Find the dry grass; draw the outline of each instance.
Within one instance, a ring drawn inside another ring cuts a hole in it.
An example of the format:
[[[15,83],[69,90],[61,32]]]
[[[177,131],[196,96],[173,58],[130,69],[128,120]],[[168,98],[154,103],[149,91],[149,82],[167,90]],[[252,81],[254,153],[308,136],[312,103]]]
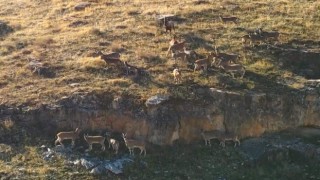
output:
[[[8,22],[16,31],[0,40],[0,94],[7,96],[0,96],[0,103],[36,105],[41,102],[54,103],[57,99],[70,93],[69,81],[82,77],[82,86],[89,91],[103,88],[110,85],[110,89],[118,90],[124,87],[131,88],[141,96],[145,96],[155,89],[166,89],[166,87],[151,87],[144,89],[135,85],[130,87],[131,80],[119,77],[120,73],[115,70],[108,72],[98,70],[106,67],[105,63],[98,58],[89,58],[84,56],[90,51],[101,50],[105,52],[116,51],[122,53],[123,60],[127,60],[132,64],[146,68],[151,72],[152,80],[160,84],[170,84],[172,78],[170,74],[173,67],[172,60],[165,55],[170,37],[157,28],[154,18],[157,14],[175,14],[187,20],[177,25],[176,34],[183,39],[187,40],[188,46],[203,55],[209,51],[216,45],[224,52],[237,53],[246,58],[243,62],[250,72],[261,74],[272,71],[280,75],[282,70],[267,57],[260,56],[258,61],[252,61],[251,54],[245,51],[242,46],[240,37],[245,33],[238,28],[250,29],[263,26],[265,30],[278,30],[283,34],[280,38],[284,43],[293,39],[312,40],[320,38],[320,15],[320,4],[316,1],[278,1],[274,0],[245,2],[238,0],[230,2],[222,0],[213,2],[199,3],[190,0],[178,1],[168,0],[156,1],[138,0],[132,1],[120,0],[107,3],[103,1],[95,1],[83,11],[74,11],[74,7],[78,2],[57,0],[51,1],[28,0],[22,1],[10,1],[0,0],[0,8],[1,20]],[[29,59],[37,59],[52,66],[60,66],[55,78],[45,78],[32,75],[26,67]],[[182,73],[188,80],[204,86],[213,86],[223,88],[225,83],[219,78],[217,73],[210,73],[206,76],[188,70]],[[224,24],[218,20],[218,14],[238,16],[241,24],[235,25],[231,23]],[[243,83],[248,87],[255,88],[254,82],[245,77]],[[70,25],[79,21],[87,22],[74,27]],[[238,5],[240,7],[232,10],[232,4]],[[188,82],[183,84],[188,86]]]

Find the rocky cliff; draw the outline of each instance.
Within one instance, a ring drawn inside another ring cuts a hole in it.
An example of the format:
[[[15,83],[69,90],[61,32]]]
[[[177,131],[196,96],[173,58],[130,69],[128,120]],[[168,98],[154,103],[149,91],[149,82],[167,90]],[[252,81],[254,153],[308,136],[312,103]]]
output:
[[[123,95],[114,97],[106,92],[75,93],[70,97],[65,97],[58,101],[56,105],[46,105],[33,109],[26,107],[11,107],[1,106],[1,120],[10,119],[33,133],[40,133],[52,138],[54,137],[56,132],[62,130],[69,130],[78,127],[85,131],[94,131],[101,132],[107,130],[115,132],[126,132],[129,137],[140,139],[145,139],[152,143],[162,145],[171,144],[176,140],[180,140],[187,143],[200,139],[200,129],[206,130],[219,129],[237,133],[241,138],[258,136],[267,131],[274,131],[301,126],[320,126],[320,92],[319,88],[307,88],[304,90],[283,94],[246,92],[236,92],[221,90],[213,88],[202,88],[191,92],[193,96],[199,97],[198,100],[193,100],[178,98],[168,95],[159,95],[151,97],[147,100],[127,95]]]

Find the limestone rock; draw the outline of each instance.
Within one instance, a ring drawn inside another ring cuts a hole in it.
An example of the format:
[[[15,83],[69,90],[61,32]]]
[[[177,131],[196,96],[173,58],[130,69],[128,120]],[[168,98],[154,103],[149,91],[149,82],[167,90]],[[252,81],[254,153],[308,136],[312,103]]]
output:
[[[157,94],[158,95],[153,96],[148,99],[147,100],[145,104],[147,107],[154,106],[158,105],[168,100],[169,100],[170,96],[169,95],[165,95]]]

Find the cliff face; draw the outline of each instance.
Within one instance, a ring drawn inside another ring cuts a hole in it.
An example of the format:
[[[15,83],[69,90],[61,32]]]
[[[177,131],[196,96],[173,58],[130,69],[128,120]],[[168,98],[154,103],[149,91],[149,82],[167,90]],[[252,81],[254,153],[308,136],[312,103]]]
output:
[[[200,139],[200,129],[209,130],[218,129],[236,132],[242,138],[247,137],[258,136],[267,131],[275,131],[294,127],[311,125],[314,126],[320,126],[320,94],[319,90],[310,88],[306,90],[287,94],[251,93],[238,93],[211,88],[202,90],[204,100],[195,102],[187,100],[177,99],[167,96],[165,98],[153,97],[154,103],[148,104],[143,101],[138,101],[128,97],[112,97],[104,94],[84,93],[77,93],[70,97],[66,97],[59,101],[57,106],[54,107],[46,105],[36,109],[1,107],[1,119],[10,117],[16,123],[24,126],[36,133],[40,133],[50,137],[54,137],[56,132],[62,130],[70,130],[78,127],[85,131],[91,130],[98,131],[110,130],[116,132],[126,132],[129,137],[144,139],[152,143],[161,145],[170,144],[179,139],[187,143]]]

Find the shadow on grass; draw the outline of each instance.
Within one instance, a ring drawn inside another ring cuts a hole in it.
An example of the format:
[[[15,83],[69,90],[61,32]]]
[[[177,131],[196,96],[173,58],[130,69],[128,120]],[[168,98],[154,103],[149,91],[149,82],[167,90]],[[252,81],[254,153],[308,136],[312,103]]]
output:
[[[305,77],[307,79],[320,79],[320,42],[318,41],[306,40],[308,41],[300,40],[293,40],[286,43],[279,43],[275,45],[270,44],[266,44],[252,47],[245,48],[249,51],[254,55],[264,58],[268,58],[275,66],[279,66],[280,69],[286,70],[291,72],[297,75]]]

